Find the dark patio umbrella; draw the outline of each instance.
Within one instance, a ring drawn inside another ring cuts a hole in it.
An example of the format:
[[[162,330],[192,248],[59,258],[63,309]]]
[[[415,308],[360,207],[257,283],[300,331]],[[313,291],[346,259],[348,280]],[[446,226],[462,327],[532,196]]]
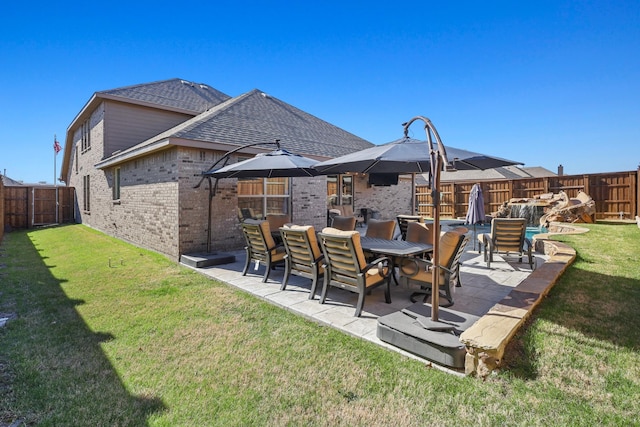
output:
[[[404,129],[404,138],[385,144],[316,164],[315,168],[323,175],[353,172],[368,173],[395,173],[399,174],[414,173],[428,173],[434,212],[433,229],[433,255],[432,260],[434,267],[432,271],[432,321],[438,321],[439,274],[440,206],[440,173],[443,168],[450,170],[461,169],[489,169],[502,166],[522,164],[518,162],[451,147],[447,148],[443,145],[435,128],[429,119],[421,116],[416,116],[403,125]],[[424,122],[425,126],[426,142],[408,138],[408,128],[416,119]]]
[[[314,167],[323,175],[345,173],[392,174],[429,173],[431,185],[433,177],[430,164],[435,160],[430,158],[431,149],[429,141],[422,141],[406,137],[385,144],[376,146],[333,159],[317,163]],[[443,146],[448,160],[447,168],[458,170],[482,170],[511,165],[522,164],[518,162],[461,149]]]
[[[252,158],[214,170],[209,172],[209,175],[215,178],[233,178],[286,177],[292,177],[315,176],[319,173],[313,167],[318,161],[292,153],[283,149],[279,149],[269,153],[261,153]]]
[[[319,174],[312,167],[317,161],[292,153],[280,148],[279,139],[272,142],[263,142],[246,144],[227,152],[208,169],[201,174],[202,178],[194,188],[198,188],[206,178],[209,184],[208,222],[207,233],[207,252],[211,252],[211,241],[212,201],[216,194],[219,178],[248,178],[293,177],[314,176]],[[219,164],[225,165],[231,155],[244,149],[259,145],[274,145],[278,148],[270,153],[261,153],[252,158],[231,165],[215,168]],[[212,178],[215,178],[215,183],[212,183]]]
[[[314,167],[322,174],[332,174],[353,172],[366,173],[396,173],[400,174],[413,173],[430,173],[431,165],[429,142],[405,137],[385,144],[376,146],[333,159],[317,163]],[[451,167],[462,170],[477,169],[482,170],[522,163],[446,146],[446,152]]]
[[[485,222],[485,215],[483,195],[480,184],[475,183],[472,188],[469,197],[469,204],[465,220],[465,224],[473,224],[474,240],[474,245],[477,245],[477,239],[476,224]]]

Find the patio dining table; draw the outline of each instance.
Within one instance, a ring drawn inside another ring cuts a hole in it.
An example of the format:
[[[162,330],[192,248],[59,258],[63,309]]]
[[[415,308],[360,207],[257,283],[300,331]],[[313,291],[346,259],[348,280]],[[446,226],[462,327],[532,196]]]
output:
[[[380,255],[385,255],[390,257],[392,261],[392,266],[393,278],[397,286],[398,282],[395,273],[395,269],[400,258],[418,256],[433,252],[433,245],[424,243],[410,242],[403,240],[390,240],[363,236],[361,239],[361,245],[364,251]]]

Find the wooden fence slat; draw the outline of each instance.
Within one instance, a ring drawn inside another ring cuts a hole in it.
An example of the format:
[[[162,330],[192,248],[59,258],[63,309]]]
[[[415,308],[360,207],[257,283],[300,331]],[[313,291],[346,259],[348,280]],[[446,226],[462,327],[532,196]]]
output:
[[[3,202],[3,219],[4,225],[12,229],[23,229],[41,225],[74,222],[74,211],[73,207],[75,191],[74,187],[57,187],[58,195],[58,202],[56,207],[56,187],[51,187],[14,186],[16,187],[4,187]],[[56,208],[58,212],[56,223]]]
[[[579,175],[568,175],[540,178],[525,178],[513,180],[489,181],[478,181],[483,190],[485,210],[487,215],[497,211],[505,203],[514,198],[529,198],[546,193],[563,191],[570,197],[576,197],[579,191],[585,191],[594,201],[596,205],[596,219],[609,219],[614,217],[619,218],[621,211],[625,219],[632,219],[639,215],[640,203],[640,167],[638,171]],[[441,213],[443,217],[460,218],[465,216],[468,206],[468,198],[470,189],[475,182],[457,182],[442,182],[441,189],[443,196]],[[416,186],[416,195],[418,214],[425,216],[432,216],[430,193],[426,191],[425,186]]]

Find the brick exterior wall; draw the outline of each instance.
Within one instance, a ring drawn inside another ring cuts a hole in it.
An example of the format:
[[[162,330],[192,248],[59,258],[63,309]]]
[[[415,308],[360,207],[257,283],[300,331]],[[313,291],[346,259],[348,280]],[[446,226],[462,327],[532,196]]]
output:
[[[397,185],[387,186],[370,186],[368,185],[366,176],[358,175],[354,177],[354,211],[358,213],[361,208],[368,208],[379,211],[381,219],[395,219],[398,214],[412,214],[411,207],[411,179],[401,177]]]
[[[308,178],[293,178],[292,193],[293,197],[292,204],[292,222],[302,225],[313,225],[318,232],[327,225],[327,212],[326,208],[327,190],[326,176],[319,176]]]
[[[77,221],[99,229],[97,220],[92,220],[92,214],[98,211],[94,209],[94,202],[98,206],[101,199],[103,200],[102,190],[108,186],[102,172],[95,169],[94,165],[103,159],[104,154],[103,149],[104,127],[104,104],[100,104],[92,113],[89,119],[91,146],[89,150],[81,153],[81,144],[82,134],[81,129],[76,129],[73,135],[73,148],[71,158],[69,181],[67,185],[76,188],[77,206]],[[83,207],[84,205],[83,176],[90,175],[91,187],[90,198],[91,208],[89,212],[84,211]],[[109,191],[108,196],[112,194]]]
[[[208,180],[203,181],[199,189],[192,188],[200,181],[200,173],[208,168],[223,154],[210,151],[180,148],[181,169],[180,176],[180,253],[190,253],[205,252],[207,248],[207,229],[209,190]],[[211,203],[211,251],[224,251],[241,249],[245,244],[237,217],[236,209],[238,205],[236,179],[219,179],[216,194]],[[326,191],[326,178],[321,176],[310,178],[294,178],[292,186],[292,218],[295,223],[313,225],[319,230],[326,225],[326,211],[325,207]],[[215,185],[215,179],[211,179],[211,185]]]
[[[201,173],[209,168],[223,154],[215,151],[175,146],[119,165],[120,171],[120,200],[113,200],[114,168],[99,170],[93,166],[112,154],[104,152],[105,118],[105,104],[101,103],[90,115],[91,149],[77,155],[77,166],[75,150],[71,157],[69,185],[76,188],[78,221],[112,236],[178,259],[181,254],[207,252],[209,185],[206,179],[198,189],[194,188],[201,178]],[[220,179],[218,183],[217,193],[211,202],[211,251],[223,251],[241,249],[245,244],[237,217],[237,181],[233,179]],[[326,177],[293,178],[292,189],[292,221],[298,224],[311,224],[319,231],[327,225],[327,188]],[[392,219],[398,214],[409,213],[411,204],[410,181],[402,179],[399,186],[383,187],[369,187],[364,176],[354,176],[354,209],[371,208],[380,211],[382,217]],[[84,211],[83,178],[86,174],[90,176],[90,211]],[[81,146],[81,129],[73,134],[74,149]]]
[[[94,221],[96,227],[109,234],[137,245],[154,250],[174,258],[179,256],[178,235],[178,187],[179,163],[177,159],[178,150],[174,148],[125,163],[120,166],[120,198],[117,202],[112,199],[112,192],[114,168],[102,171],[109,187],[101,190],[107,198],[101,206],[100,215],[94,215],[100,222]]]

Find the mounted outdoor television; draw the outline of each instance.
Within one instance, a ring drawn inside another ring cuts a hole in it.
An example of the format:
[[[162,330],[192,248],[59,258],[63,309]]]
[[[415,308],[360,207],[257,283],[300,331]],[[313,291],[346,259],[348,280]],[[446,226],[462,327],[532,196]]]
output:
[[[398,184],[398,179],[399,175],[392,173],[373,173],[369,175],[368,181],[369,185],[380,186],[389,186]]]

